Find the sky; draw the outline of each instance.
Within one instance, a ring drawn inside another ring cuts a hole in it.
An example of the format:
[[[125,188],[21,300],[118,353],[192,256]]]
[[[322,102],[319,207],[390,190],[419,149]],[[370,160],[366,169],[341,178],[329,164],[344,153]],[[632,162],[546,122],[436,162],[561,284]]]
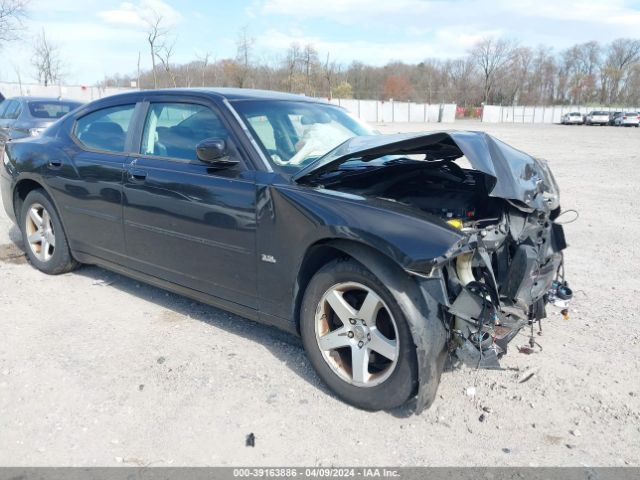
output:
[[[160,14],[175,40],[174,56],[175,62],[186,62],[209,53],[212,60],[235,56],[237,33],[245,27],[248,36],[255,39],[255,57],[265,61],[277,61],[292,42],[313,43],[323,60],[329,52],[331,59],[346,63],[356,60],[380,66],[394,60],[416,63],[428,58],[450,58],[464,55],[475,42],[485,36],[510,38],[532,47],[542,44],[553,47],[557,51],[577,43],[595,40],[605,43],[620,37],[640,38],[640,0],[318,0],[232,0],[228,1],[162,0],[31,0],[29,16],[22,40],[4,46],[0,52],[0,81],[17,81],[17,71],[23,82],[33,81],[35,73],[31,63],[33,36],[43,29],[50,40],[58,45],[64,61],[67,84],[92,85],[107,75],[135,73],[140,51],[142,68],[150,68],[145,21],[154,11]]]

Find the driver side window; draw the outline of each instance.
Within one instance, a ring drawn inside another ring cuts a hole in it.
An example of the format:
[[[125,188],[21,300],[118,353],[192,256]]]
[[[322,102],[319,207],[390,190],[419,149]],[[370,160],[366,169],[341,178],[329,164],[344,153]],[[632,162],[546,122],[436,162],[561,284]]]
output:
[[[233,151],[228,131],[214,112],[206,106],[186,103],[152,103],[149,109],[145,123],[140,153],[146,155],[194,161],[197,161],[196,146],[202,141],[208,139],[223,139],[227,144],[229,152]]]

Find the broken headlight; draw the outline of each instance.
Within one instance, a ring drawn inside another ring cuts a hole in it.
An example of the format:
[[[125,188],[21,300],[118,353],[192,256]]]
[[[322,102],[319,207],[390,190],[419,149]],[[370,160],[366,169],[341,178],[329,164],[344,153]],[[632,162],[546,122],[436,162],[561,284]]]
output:
[[[554,210],[559,207],[560,201],[559,188],[548,164],[545,160],[540,159],[536,159],[541,171],[543,183],[543,195],[550,210]]]

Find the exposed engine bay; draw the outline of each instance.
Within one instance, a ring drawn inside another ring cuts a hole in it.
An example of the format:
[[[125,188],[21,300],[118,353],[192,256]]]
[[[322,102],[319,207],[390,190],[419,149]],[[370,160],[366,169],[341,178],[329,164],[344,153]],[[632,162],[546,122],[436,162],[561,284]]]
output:
[[[480,149],[463,137],[458,143],[455,136],[430,136],[402,142],[395,148],[387,144],[381,148],[349,156],[337,169],[326,168],[316,179],[323,187],[383,202],[393,202],[422,212],[444,226],[458,230],[465,237],[440,258],[432,259],[429,268],[408,272],[418,276],[442,279],[443,293],[439,301],[443,307],[444,319],[449,336],[449,347],[462,361],[475,367],[499,368],[498,359],[506,353],[508,344],[524,326],[531,325],[530,347],[534,348],[533,325],[546,317],[546,305],[551,297],[570,298],[571,292],[564,278],[562,250],[566,247],[562,226],[556,220],[560,214],[558,189],[546,164],[487,136],[493,164],[478,154]],[[458,161],[470,164],[470,169],[459,166]]]
[[[454,220],[470,225],[476,225],[480,222],[495,221],[500,215],[501,202],[488,196],[494,182],[484,174],[468,169],[464,169],[452,162],[427,162],[408,159],[395,158],[392,165],[370,168],[358,174],[345,175],[339,182],[340,190],[359,195],[397,202],[414,207],[446,220]]]

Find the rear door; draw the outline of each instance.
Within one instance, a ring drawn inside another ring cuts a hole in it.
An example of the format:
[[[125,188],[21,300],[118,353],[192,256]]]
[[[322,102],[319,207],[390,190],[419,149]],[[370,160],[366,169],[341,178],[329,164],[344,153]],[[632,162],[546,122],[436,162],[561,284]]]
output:
[[[139,270],[174,283],[247,307],[256,308],[256,229],[255,210],[256,188],[253,171],[248,168],[242,152],[228,125],[214,104],[199,98],[160,96],[149,100],[140,134],[139,154],[132,156],[126,167],[124,182],[124,214],[125,236],[130,265]],[[211,137],[226,141],[228,155],[240,160],[240,165],[227,169],[217,169],[196,159],[196,144]]]
[[[122,183],[124,167],[128,157],[132,137],[130,130],[136,106],[135,101],[129,103],[110,105],[92,111],[76,119],[70,133],[72,141],[66,151],[71,164],[57,163],[57,159],[52,158],[48,183],[54,188],[58,203],[64,209],[62,213],[73,249],[107,260],[120,263],[125,257],[124,237],[122,211]]]

